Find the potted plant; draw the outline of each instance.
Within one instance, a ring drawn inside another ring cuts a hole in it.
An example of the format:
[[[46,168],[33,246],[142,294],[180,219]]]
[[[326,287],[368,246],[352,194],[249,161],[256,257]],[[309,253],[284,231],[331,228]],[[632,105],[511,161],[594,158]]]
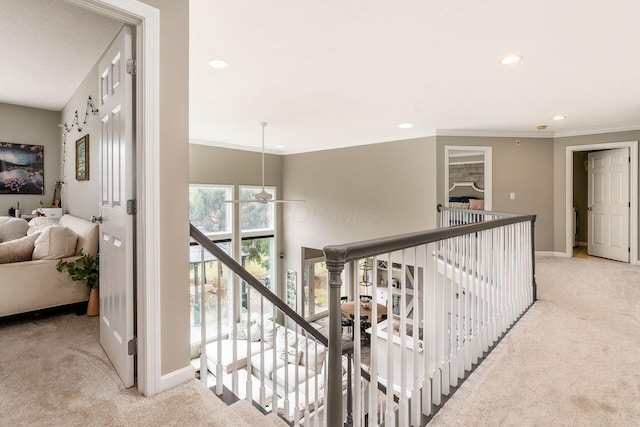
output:
[[[90,293],[87,311],[87,316],[97,316],[99,313],[99,263],[98,256],[94,257],[83,250],[81,250],[79,259],[72,261],[65,261],[61,260],[57,263],[56,268],[58,272],[67,272],[72,280],[82,282],[90,289]]]

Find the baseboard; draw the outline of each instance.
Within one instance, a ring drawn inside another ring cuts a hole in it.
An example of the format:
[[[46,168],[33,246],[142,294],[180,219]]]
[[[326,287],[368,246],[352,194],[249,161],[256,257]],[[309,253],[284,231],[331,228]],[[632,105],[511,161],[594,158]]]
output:
[[[547,257],[568,257],[567,253],[562,252],[546,251],[536,251],[535,254],[536,256]]]
[[[160,381],[160,392],[167,390],[185,382],[191,379],[195,378],[195,371],[193,366],[189,365],[185,367],[165,375],[162,375]]]

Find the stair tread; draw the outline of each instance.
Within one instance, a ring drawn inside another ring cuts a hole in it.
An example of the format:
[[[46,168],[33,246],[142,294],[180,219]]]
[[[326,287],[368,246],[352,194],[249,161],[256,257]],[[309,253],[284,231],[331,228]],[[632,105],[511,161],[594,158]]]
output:
[[[241,400],[229,406],[230,409],[241,417],[243,421],[254,427],[260,426],[269,427],[286,427],[289,425],[274,414],[264,415],[256,408],[251,404],[245,400]]]

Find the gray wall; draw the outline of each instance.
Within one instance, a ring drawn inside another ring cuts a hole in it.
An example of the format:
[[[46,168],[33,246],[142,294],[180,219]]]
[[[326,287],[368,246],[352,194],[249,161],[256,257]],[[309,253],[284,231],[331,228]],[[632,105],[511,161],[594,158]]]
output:
[[[468,137],[440,136],[437,139],[438,153],[438,182],[437,186],[438,202],[444,203],[444,146],[483,146],[492,147],[492,210],[533,214],[537,215],[535,226],[535,239],[536,251],[554,251],[554,240],[553,139],[547,138],[518,138],[521,145],[516,145],[515,138],[489,137]],[[516,193],[515,201],[510,199],[510,192]]]
[[[82,127],[81,133],[76,127],[66,135],[66,141],[62,135],[59,141],[65,156],[63,176],[65,183],[62,190],[62,206],[65,212],[87,219],[94,215],[99,215],[100,191],[99,181],[100,165],[100,129],[99,118],[90,116],[87,120],[87,125]],[[88,96],[92,97],[94,105],[98,107],[98,70],[96,64],[88,74],[60,113],[60,122],[71,125],[74,119],[74,114],[77,109],[80,122],[84,121]],[[89,159],[90,163],[89,172],[89,181],[77,181],[75,172],[76,156],[75,148],[77,139],[89,134]]]
[[[566,152],[568,146],[632,141],[636,141],[640,140],[640,131],[629,131],[625,132],[608,133],[591,135],[560,138],[555,138],[554,151],[554,181],[553,185],[554,191],[554,212],[555,234],[555,252],[566,252]]]
[[[21,144],[44,145],[44,175],[45,195],[38,195],[0,194],[0,216],[6,216],[10,207],[16,207],[19,201],[21,214],[31,214],[32,210],[40,207],[39,200],[43,203],[45,207],[49,206],[52,200],[55,181],[60,180],[60,149],[59,136],[62,131],[58,128],[59,120],[59,112],[46,110],[0,103],[0,142],[4,142]]]
[[[163,0],[141,0],[160,10],[160,120],[159,167],[161,172],[159,201],[160,217],[159,231],[160,259],[151,261],[160,264],[161,331],[161,371],[163,375],[188,366],[190,362],[190,335],[188,278],[189,274],[188,249],[189,245],[188,200],[189,166],[189,104],[188,100],[189,86],[189,6],[187,1]],[[139,194],[137,198],[144,198],[145,194]]]
[[[261,153],[234,149],[215,147],[205,145],[189,144],[189,182],[199,184],[255,185],[261,185]],[[282,156],[270,154],[265,154],[265,185],[278,187],[277,197],[282,198]]]
[[[322,249],[326,245],[344,243],[435,228],[436,222],[436,148],[435,137],[409,140],[284,156],[283,164],[284,194],[286,198],[306,200],[304,204],[290,204],[284,206],[284,220],[285,268],[292,269],[298,272],[299,283],[302,277],[301,266],[301,247]]]

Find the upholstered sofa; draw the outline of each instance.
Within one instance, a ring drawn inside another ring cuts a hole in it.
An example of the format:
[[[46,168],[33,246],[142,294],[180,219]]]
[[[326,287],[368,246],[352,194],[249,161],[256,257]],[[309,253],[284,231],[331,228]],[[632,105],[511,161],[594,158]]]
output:
[[[89,289],[82,283],[72,281],[67,273],[61,273],[56,270],[56,264],[60,258],[54,259],[34,259],[0,264],[0,317],[80,302],[87,301]],[[68,248],[74,256],[62,258],[68,260],[75,260],[82,250],[94,256],[97,252],[99,237],[98,226],[86,220],[66,214],[57,221],[56,231],[63,231],[63,245],[75,241],[75,248]],[[11,257],[16,256],[18,244],[24,246],[37,241],[38,245],[32,251],[39,253],[39,258],[53,258],[56,250],[53,240],[54,230],[25,224],[25,235],[28,229],[34,231],[28,236],[9,236],[10,240],[0,242],[0,254]],[[16,222],[18,229],[23,226]],[[78,235],[75,240],[71,240],[74,235]]]
[[[278,324],[274,325],[270,320],[265,320],[262,326],[260,321],[252,323],[249,328],[238,327],[239,332],[235,345],[236,359],[234,363],[234,340],[229,338],[221,341],[222,356],[220,360],[224,374],[231,374],[234,370],[247,369],[249,357],[251,361],[251,374],[256,378],[260,378],[263,372],[269,387],[280,396],[290,393],[297,389],[305,387],[304,382],[310,380],[311,388],[315,390],[315,379],[319,380],[319,388],[323,385],[322,377],[326,348],[320,344]],[[215,374],[218,359],[217,350],[217,341],[207,344],[208,370]],[[285,385],[285,370],[288,372]]]

